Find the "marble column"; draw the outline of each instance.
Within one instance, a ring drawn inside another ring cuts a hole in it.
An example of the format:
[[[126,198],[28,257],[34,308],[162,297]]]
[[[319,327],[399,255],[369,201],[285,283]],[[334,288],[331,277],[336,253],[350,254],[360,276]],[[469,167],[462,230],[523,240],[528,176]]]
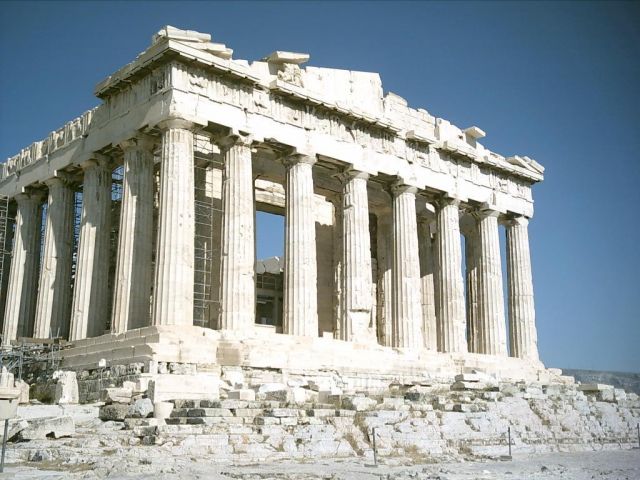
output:
[[[393,336],[392,345],[398,348],[423,348],[420,269],[417,229],[417,218],[415,202],[415,196],[417,188],[401,184],[397,184],[392,187],[393,201],[393,261],[392,276],[393,294],[392,299],[393,317],[392,332]]]
[[[499,212],[484,210],[476,214],[478,221],[479,254],[478,259],[478,307],[477,311],[478,345],[478,353],[507,356],[506,333],[506,324],[504,312],[504,303],[498,220]]]
[[[418,220],[418,235],[420,264],[422,311],[423,324],[424,346],[429,350],[437,351],[437,329],[435,291],[435,267],[433,242],[431,234],[431,223],[429,219],[423,217]]]
[[[371,253],[369,224],[369,213],[367,187],[368,174],[356,171],[348,171],[343,174],[342,217],[343,290],[344,306],[341,319],[340,336],[341,340],[360,342],[375,342],[375,332],[371,325],[371,313],[373,305],[372,288]]]
[[[159,196],[159,209],[155,264],[155,278],[153,294],[153,325],[193,325],[194,293],[194,271],[195,203],[194,180],[193,139],[192,124],[180,119],[172,119],[161,123],[162,137]]]
[[[318,333],[317,292],[317,271],[314,204],[314,194],[312,168],[315,161],[314,157],[302,155],[292,155],[286,161],[286,197],[285,242],[284,297],[283,330],[286,334],[316,337]]]
[[[109,271],[111,195],[111,179],[112,173],[107,159],[92,159],[83,165],[84,171],[81,224],[77,254],[75,282],[69,340],[78,340],[103,334],[106,327],[109,305],[109,289],[104,287],[108,284]]]
[[[45,181],[49,189],[47,214],[44,243],[44,253],[42,259],[34,331],[34,338],[53,338],[60,337],[67,338],[69,331],[69,326],[71,303],[71,282],[72,260],[74,241],[74,190],[67,181],[61,178],[55,178]]]
[[[220,329],[239,330],[247,330],[252,328],[255,322],[256,295],[255,282],[255,236],[254,189],[251,147],[250,139],[242,136],[233,136],[221,140],[220,146],[224,159],[224,168],[222,192],[223,216],[221,243],[220,290],[220,310],[219,325]]]
[[[535,314],[533,288],[528,229],[528,219],[524,217],[517,217],[508,222],[506,230],[507,258],[507,267],[509,294],[508,304],[509,308],[510,338],[511,356],[535,361],[539,360],[537,345],[537,332],[535,322]]]
[[[154,175],[153,140],[142,136],[125,141],[120,145],[124,152],[124,170],[117,256],[113,296],[112,333],[122,333],[128,330],[149,325],[150,301],[152,273],[153,223],[154,199]]]
[[[466,327],[465,300],[462,273],[461,239],[460,235],[458,201],[453,199],[444,199],[439,202],[437,213],[437,259],[438,263],[437,288],[438,350],[442,352],[467,352],[465,333]]]
[[[35,294],[38,284],[38,272],[40,252],[42,212],[41,208],[42,196],[37,193],[32,194],[21,194],[16,196],[17,210],[13,247],[6,301],[3,330],[3,345],[8,345],[19,336],[32,336],[33,326],[37,298]]]
[[[393,244],[392,239],[393,233],[391,209],[384,209],[379,211],[377,215],[377,239],[378,261],[377,289],[378,297],[377,304],[378,312],[377,316],[378,338],[380,344],[391,348],[393,336],[392,330],[393,318],[393,304],[392,299],[393,283],[392,279],[393,263]]]
[[[479,352],[478,346],[479,344],[478,317],[477,310],[478,312],[478,259],[480,251],[479,244],[478,229],[476,220],[473,216],[469,215],[465,217],[468,224],[466,229],[463,232],[465,244],[465,263],[466,269],[465,273],[466,289],[466,309],[467,331],[467,341],[468,351],[475,353]]]

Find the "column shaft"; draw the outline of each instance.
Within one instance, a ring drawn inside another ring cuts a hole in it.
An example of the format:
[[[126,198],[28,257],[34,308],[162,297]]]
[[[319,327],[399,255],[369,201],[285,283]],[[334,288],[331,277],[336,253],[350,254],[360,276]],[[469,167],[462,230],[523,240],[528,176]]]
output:
[[[506,325],[504,311],[504,303],[498,222],[498,213],[486,211],[478,214],[478,232],[479,244],[478,271],[478,297],[477,324],[479,336],[478,352],[493,355],[507,355],[506,335]]]
[[[437,351],[437,325],[435,303],[435,284],[434,280],[435,272],[434,252],[430,224],[428,220],[424,219],[418,222],[418,234],[420,262],[422,310],[424,343],[426,349]]]
[[[36,305],[36,295],[38,280],[38,271],[40,256],[41,230],[41,197],[37,195],[20,194],[16,197],[17,207],[14,240],[6,301],[3,330],[3,345],[8,345],[19,336],[32,336],[33,327]]]
[[[284,299],[283,332],[288,334],[314,337],[318,335],[317,291],[317,272],[313,181],[312,168],[315,158],[297,155],[290,158],[287,162],[286,197],[285,243]]]
[[[393,187],[393,268],[392,272],[393,292],[393,346],[399,348],[423,348],[422,318],[420,294],[421,290],[419,257],[415,200],[416,188],[404,185],[399,185]]]
[[[380,343],[385,346],[392,346],[393,334],[393,303],[392,299],[393,285],[392,277],[393,265],[393,244],[392,240],[393,232],[391,217],[392,217],[391,210],[380,212],[377,216],[377,224],[378,228],[377,233],[378,267],[378,299],[377,303],[378,313],[378,339]]]
[[[47,181],[49,188],[47,216],[45,231],[44,251],[40,276],[34,333],[34,338],[43,338],[68,337],[71,303],[71,275],[74,240],[73,230],[74,226],[73,216],[74,212],[74,191],[67,182],[58,178]]]
[[[535,361],[539,360],[537,345],[537,332],[535,322],[535,313],[532,274],[528,233],[528,220],[522,216],[511,221],[507,227],[507,267],[509,291],[509,311],[511,356]]]
[[[159,197],[159,209],[157,243],[155,262],[153,325],[193,325],[194,291],[194,243],[195,229],[194,216],[195,212],[193,147],[193,133],[189,129],[191,125],[180,120],[171,120],[163,124]]]
[[[113,296],[112,333],[122,333],[128,330],[149,325],[150,300],[152,273],[151,268],[152,262],[154,193],[153,160],[152,145],[145,140],[133,139],[122,144],[124,151],[124,170],[117,257]]]
[[[343,224],[343,262],[344,268],[343,277],[344,285],[343,292],[345,305],[340,330],[342,340],[361,342],[373,342],[375,338],[374,330],[371,326],[372,294],[371,248],[370,243],[367,185],[368,174],[356,172],[347,172],[344,177],[342,214]]]
[[[438,337],[438,350],[442,352],[467,352],[465,333],[466,324],[465,303],[461,263],[462,259],[459,221],[458,202],[450,199],[444,199],[440,204],[437,213],[437,243],[438,273],[437,284],[438,290],[437,299]]]
[[[465,239],[466,275],[466,306],[467,328],[467,344],[469,352],[478,353],[479,349],[478,307],[478,272],[479,242],[477,224],[473,218],[473,227],[463,235]]]
[[[222,146],[224,154],[223,199],[223,219],[221,247],[220,288],[220,320],[219,325],[221,329],[243,330],[250,329],[255,321],[256,294],[255,285],[255,246],[254,187],[252,169],[252,160],[250,143],[239,137],[226,139]]]
[[[70,333],[69,340],[78,340],[103,334],[107,323],[109,296],[109,290],[105,287],[108,283],[109,265],[111,197],[111,171],[106,161],[91,161],[84,171],[82,214],[77,259]]]

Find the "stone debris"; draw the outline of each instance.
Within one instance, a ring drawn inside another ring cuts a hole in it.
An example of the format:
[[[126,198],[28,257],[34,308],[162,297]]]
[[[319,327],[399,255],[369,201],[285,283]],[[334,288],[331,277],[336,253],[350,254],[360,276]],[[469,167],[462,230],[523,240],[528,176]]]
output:
[[[78,384],[75,371],[64,371],[60,370],[53,373],[53,379],[57,380],[55,387],[55,392],[53,401],[57,404],[75,404],[79,403],[79,395]]]
[[[101,400],[107,403],[130,403],[133,393],[132,389],[122,387],[118,388],[114,387],[104,389],[101,393]]]
[[[146,418],[150,416],[154,413],[154,405],[150,398],[141,398],[136,400],[132,404],[129,415],[132,417]]]
[[[132,411],[131,407],[127,404],[117,403],[112,403],[114,404],[105,405],[100,408],[99,418],[104,421],[123,421]]]
[[[19,402],[21,404],[28,404],[30,399],[30,388],[29,384],[24,381],[25,380],[17,379],[15,381],[15,387],[20,389],[20,393]]]
[[[61,417],[33,419],[28,421],[28,425],[17,433],[20,439],[24,441],[51,438],[59,438],[73,436],[75,433],[75,425],[72,417],[68,416],[59,416]]]
[[[618,392],[612,401],[600,401],[599,396],[606,388],[583,390],[576,384],[546,384],[535,382],[497,382],[495,392],[478,389],[451,390],[452,384],[433,382],[429,385],[396,385],[377,394],[347,393],[326,396],[326,402],[312,401],[298,404],[291,401],[292,391],[299,389],[318,394],[310,388],[319,386],[311,382],[265,382],[259,396],[277,392],[280,400],[227,398],[181,399],[154,403],[146,397],[132,399],[129,404],[115,402],[100,406],[72,407],[73,416],[82,416],[82,444],[96,449],[144,449],[160,447],[174,458],[186,455],[214,455],[216,460],[238,463],[331,458],[362,458],[366,462],[372,459],[372,436],[375,431],[378,458],[381,463],[410,463],[448,460],[501,459],[507,454],[507,428],[511,430],[513,454],[558,451],[599,450],[605,448],[629,448],[637,442],[635,427],[640,420],[640,400],[636,394]],[[54,460],[70,454],[71,444],[64,448],[46,439],[75,434],[69,415],[61,417],[23,420],[11,430],[12,437],[29,442],[13,444],[12,453],[19,461]],[[20,415],[46,414],[69,406],[20,406]],[[466,376],[454,382],[484,384],[487,379]],[[252,385],[251,391],[261,391],[261,385]],[[98,407],[101,421],[94,419]],[[150,455],[139,450],[142,459]]]

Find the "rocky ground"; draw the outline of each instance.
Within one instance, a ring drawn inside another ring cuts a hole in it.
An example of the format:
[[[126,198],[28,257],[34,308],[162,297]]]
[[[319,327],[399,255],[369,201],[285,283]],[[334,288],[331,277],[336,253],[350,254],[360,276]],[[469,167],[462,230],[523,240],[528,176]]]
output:
[[[25,398],[9,428],[6,478],[161,479],[205,478],[210,479],[418,479],[443,480],[486,479],[640,479],[640,450],[631,448],[638,445],[637,429],[640,422],[640,397],[602,384],[577,384],[570,378],[558,378],[556,382],[505,382],[476,372],[457,375],[454,383],[395,384],[380,393],[345,392],[337,385],[321,386],[317,381],[252,384],[235,371],[233,385],[208,399],[158,400],[158,385],[127,381],[97,390],[99,401],[80,405],[75,374],[58,374],[53,404],[45,405],[38,400]],[[510,439],[513,458],[508,457]]]
[[[236,466],[216,464],[215,458],[167,457],[160,446],[147,450],[145,457],[136,461],[119,457],[102,457],[92,458],[90,463],[70,468],[51,462],[28,463],[19,465],[9,464],[0,478],[29,479],[154,479],[196,479],[225,480],[236,479],[259,480],[309,480],[313,479],[334,480],[422,479],[427,480],[488,480],[499,479],[512,480],[521,479],[544,480],[556,479],[569,480],[597,479],[618,480],[634,480],[640,478],[640,450],[536,454],[532,455],[517,455],[510,461],[457,462],[408,465],[391,465],[388,458],[375,468],[371,462],[347,460],[342,461],[324,460],[301,462],[279,462]]]

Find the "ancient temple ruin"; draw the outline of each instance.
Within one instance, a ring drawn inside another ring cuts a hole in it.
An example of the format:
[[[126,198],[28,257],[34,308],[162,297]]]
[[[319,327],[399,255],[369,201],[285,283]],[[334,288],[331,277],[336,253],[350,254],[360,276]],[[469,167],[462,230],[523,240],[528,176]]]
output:
[[[225,365],[298,371],[335,370],[361,383],[457,373],[473,368],[506,378],[539,378],[547,372],[538,357],[531,266],[527,225],[533,214],[532,185],[542,180],[544,168],[528,156],[501,156],[478,143],[485,134],[478,126],[461,129],[423,109],[410,108],[402,97],[384,92],[379,74],[306,66],[307,54],[277,51],[257,61],[235,60],[230,49],[205,34],[164,27],[137,58],[98,84],[94,92],[102,103],[0,165],[0,209],[6,254],[2,258],[2,343],[7,346],[21,338],[65,338],[72,346],[63,351],[64,368],[90,368],[104,358],[110,365],[167,362],[190,364],[203,373]],[[279,260],[255,258],[255,211],[273,212],[285,216],[285,256]],[[507,277],[503,279],[500,240],[505,233]]]

